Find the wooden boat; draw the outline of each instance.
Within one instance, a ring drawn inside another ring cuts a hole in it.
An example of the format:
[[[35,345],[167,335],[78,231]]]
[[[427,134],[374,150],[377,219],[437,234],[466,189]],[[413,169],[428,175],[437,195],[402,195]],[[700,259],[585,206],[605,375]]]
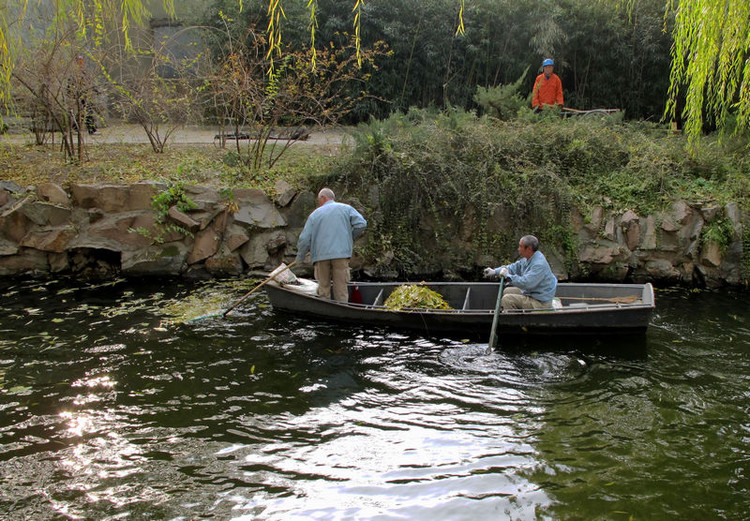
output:
[[[405,283],[350,282],[350,296],[356,286],[361,294],[363,303],[341,303],[316,296],[317,282],[299,278],[291,283],[268,282],[265,287],[272,306],[277,310],[311,318],[362,325],[382,326],[416,330],[429,334],[453,334],[467,337],[487,339],[492,325],[500,282],[437,282],[421,283],[442,296],[452,309],[448,310],[427,309],[406,309],[395,311],[382,305],[392,291]],[[615,284],[559,283],[556,295],[560,305],[557,309],[534,310],[505,310],[497,316],[497,335],[574,335],[641,334],[646,332],[655,304],[652,284]]]

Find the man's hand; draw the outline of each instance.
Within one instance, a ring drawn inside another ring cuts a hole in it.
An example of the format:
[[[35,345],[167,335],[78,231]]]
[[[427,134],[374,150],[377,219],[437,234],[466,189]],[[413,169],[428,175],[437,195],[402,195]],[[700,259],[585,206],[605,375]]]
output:
[[[507,278],[509,275],[508,269],[506,267],[502,267],[499,272],[500,277]]]
[[[490,267],[488,267],[484,269],[483,273],[483,277],[486,279],[495,279],[497,275],[494,269]]]

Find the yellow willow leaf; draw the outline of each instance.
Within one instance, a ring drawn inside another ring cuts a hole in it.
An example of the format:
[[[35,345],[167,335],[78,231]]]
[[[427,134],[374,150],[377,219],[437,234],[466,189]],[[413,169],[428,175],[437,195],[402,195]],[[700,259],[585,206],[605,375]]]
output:
[[[464,11],[465,5],[465,0],[460,0],[459,15],[458,26],[456,31],[456,35],[461,34],[465,34],[465,28],[463,18]]]
[[[311,51],[311,69],[314,70],[316,69],[317,52],[315,46],[315,40],[317,24],[316,14],[317,0],[308,0],[308,7],[310,11],[309,20],[310,31],[311,35],[310,36],[311,43],[310,47]]]
[[[360,35],[361,19],[361,9],[364,4],[364,0],[356,0],[353,10],[355,13],[353,25],[355,33],[355,50],[357,62],[361,68],[361,39]]]

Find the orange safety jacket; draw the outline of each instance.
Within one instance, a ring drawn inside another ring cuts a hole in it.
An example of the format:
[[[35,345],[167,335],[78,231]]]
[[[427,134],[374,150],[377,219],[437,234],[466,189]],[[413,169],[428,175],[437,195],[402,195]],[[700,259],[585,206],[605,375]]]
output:
[[[552,73],[548,80],[543,73],[536,78],[533,91],[532,107],[536,108],[545,105],[559,105],[563,107],[564,103],[562,85],[560,78],[556,74]]]

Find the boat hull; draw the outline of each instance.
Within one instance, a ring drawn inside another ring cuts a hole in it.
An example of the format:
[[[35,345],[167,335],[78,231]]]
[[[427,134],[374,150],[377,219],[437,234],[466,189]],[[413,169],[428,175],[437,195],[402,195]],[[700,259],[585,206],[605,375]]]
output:
[[[350,290],[356,285],[362,296],[362,304],[341,303],[317,297],[309,291],[295,290],[293,286],[268,283],[265,288],[274,310],[291,313],[297,316],[367,326],[377,326],[415,330],[428,334],[448,334],[474,338],[487,338],[492,324],[499,283],[422,283],[440,294],[452,306],[452,310],[411,309],[396,311],[381,306],[389,293],[403,283],[351,283]],[[643,334],[647,330],[654,307],[653,289],[650,284],[571,284],[558,284],[558,296],[563,304],[562,309],[506,311],[498,315],[497,335],[598,335]]]

